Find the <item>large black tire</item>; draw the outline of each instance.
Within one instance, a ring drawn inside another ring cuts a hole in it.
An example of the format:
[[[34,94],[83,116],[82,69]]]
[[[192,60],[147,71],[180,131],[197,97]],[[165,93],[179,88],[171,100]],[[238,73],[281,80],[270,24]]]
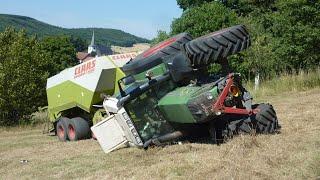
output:
[[[275,110],[273,109],[272,105],[268,104],[259,104],[256,109],[258,112],[255,117],[257,125],[256,129],[258,133],[268,134],[271,133],[275,133],[280,127]]]
[[[221,63],[221,60],[225,60],[227,56],[234,54],[246,49],[250,46],[250,37],[244,25],[238,25],[232,27],[215,32],[195,39],[183,45],[184,46],[183,50],[184,50],[190,62],[193,67],[202,67],[207,65],[211,63]]]
[[[122,68],[126,75],[135,74],[142,72],[155,66],[163,62],[161,58],[163,58],[167,56],[175,54],[181,51],[181,45],[182,45],[192,40],[192,38],[189,34],[185,33],[181,33],[166,40],[150,48],[142,53],[132,60],[125,64]]]
[[[68,118],[63,117],[59,118],[59,119],[56,125],[56,132],[57,136],[60,141],[66,141],[68,140],[68,136],[67,134],[68,128],[67,123],[69,120]]]
[[[67,124],[68,130],[68,139],[71,141],[75,141],[87,138],[89,137],[91,132],[90,130],[89,123],[85,120],[83,118],[77,117],[69,120]]]

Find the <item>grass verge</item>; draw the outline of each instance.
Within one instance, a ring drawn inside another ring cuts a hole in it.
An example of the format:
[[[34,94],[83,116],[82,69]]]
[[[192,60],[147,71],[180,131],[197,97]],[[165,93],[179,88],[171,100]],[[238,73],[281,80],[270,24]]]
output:
[[[317,69],[317,70],[309,72],[304,71],[300,71],[300,72],[294,75],[290,74],[283,74],[278,77],[279,78],[274,78],[270,80],[263,81],[260,85],[258,89],[259,90],[254,90],[254,83],[250,81],[245,83],[246,88],[248,89],[255,98],[262,98],[268,96],[272,96],[280,94],[286,93],[289,95],[297,92],[304,91],[318,87],[320,87],[320,69]]]

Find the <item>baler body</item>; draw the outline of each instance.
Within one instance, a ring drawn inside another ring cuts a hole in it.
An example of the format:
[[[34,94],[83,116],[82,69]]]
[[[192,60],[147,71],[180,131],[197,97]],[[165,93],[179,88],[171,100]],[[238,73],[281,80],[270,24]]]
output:
[[[136,57],[136,53],[130,53],[130,56],[124,54],[123,56],[128,58],[121,59],[122,56],[118,55],[104,56],[95,58],[70,68],[64,70],[58,74],[52,77],[47,80],[47,90],[48,108],[50,120],[55,122],[62,112],[76,107],[81,109],[88,113],[92,113],[92,109],[94,104],[103,102],[99,94],[103,93],[108,95],[112,95],[118,92],[118,87],[116,83],[118,80],[125,76],[125,75],[119,67],[125,64],[132,56]]]

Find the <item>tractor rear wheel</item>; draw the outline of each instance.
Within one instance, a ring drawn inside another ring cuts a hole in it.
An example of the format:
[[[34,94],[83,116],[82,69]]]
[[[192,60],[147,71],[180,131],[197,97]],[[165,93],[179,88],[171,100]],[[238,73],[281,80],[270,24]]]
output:
[[[259,104],[256,109],[258,112],[256,115],[255,119],[256,119],[257,126],[256,128],[258,133],[268,134],[271,133],[275,133],[280,127],[275,110],[274,110],[272,105],[268,104]]]
[[[83,118],[77,117],[69,120],[67,124],[68,130],[68,137],[70,141],[75,141],[87,138],[90,136],[90,132],[91,132],[89,127],[89,123],[85,120]]]
[[[62,141],[66,141],[68,140],[68,136],[67,134],[68,128],[67,123],[69,120],[68,118],[62,117],[58,120],[58,121],[56,125],[56,132],[59,140]]]
[[[181,33],[181,34],[176,35],[164,41],[163,41],[140,54],[135,58],[131,60],[126,64],[122,67],[122,69],[125,73],[127,75],[140,73],[157,65],[161,63],[162,63],[162,58],[179,53],[181,50],[181,46],[186,43],[193,39],[192,38],[189,34],[185,33]]]
[[[226,63],[221,61],[226,61],[226,57],[230,55],[235,54],[243,50],[248,48],[250,45],[250,37],[247,30],[246,30],[245,26],[241,25],[237,25],[232,27],[215,32],[195,39],[183,45],[183,49],[189,59],[190,63],[193,67],[202,67],[207,65],[211,63]]]

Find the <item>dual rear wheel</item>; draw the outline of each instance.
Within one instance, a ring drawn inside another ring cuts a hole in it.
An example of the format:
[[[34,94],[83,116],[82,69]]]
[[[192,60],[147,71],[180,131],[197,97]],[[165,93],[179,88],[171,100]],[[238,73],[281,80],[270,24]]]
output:
[[[78,117],[70,119],[65,117],[61,117],[57,123],[56,126],[56,130],[58,138],[61,141],[65,141],[69,140],[71,141],[75,141],[88,138],[90,137],[90,130],[89,123],[85,120],[82,118]]]

